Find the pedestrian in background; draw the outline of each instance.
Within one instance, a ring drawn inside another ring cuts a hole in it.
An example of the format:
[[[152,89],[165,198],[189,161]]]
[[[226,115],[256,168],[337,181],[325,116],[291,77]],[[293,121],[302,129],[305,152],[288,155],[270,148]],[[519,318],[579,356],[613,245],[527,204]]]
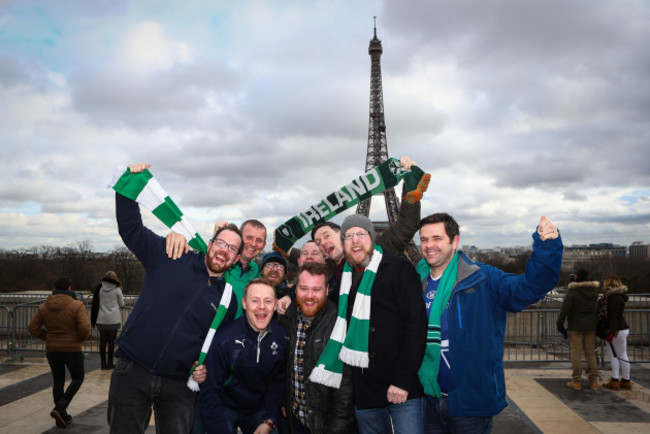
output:
[[[599,389],[597,363],[595,351],[595,342],[597,318],[597,306],[599,282],[590,280],[590,276],[587,270],[581,269],[576,272],[576,281],[570,283],[557,320],[558,331],[563,332],[565,319],[568,323],[568,331],[571,349],[572,373],[572,380],[567,383],[567,387],[577,390],[581,390],[582,370],[582,356],[583,350],[587,363],[587,372],[591,390]]]
[[[67,277],[61,277],[55,281],[55,290],[38,309],[28,326],[29,332],[34,336],[46,342],[46,354],[53,378],[53,396],[55,407],[49,414],[55,419],[57,427],[64,428],[71,423],[72,417],[66,411],[71,401],[82,385],[84,378],[84,357],[82,351],[82,344],[88,337],[90,333],[90,324],[84,304],[76,299],[76,294],[71,291],[72,280]],[[72,380],[64,392],[66,366],[70,374]]]
[[[110,369],[114,368],[113,358],[117,333],[120,328],[122,323],[121,308],[124,307],[124,298],[121,289],[122,285],[114,271],[107,271],[94,293],[91,310],[91,324],[99,330],[100,337],[99,348],[101,367],[102,370]],[[108,348],[108,358],[106,353]]]
[[[623,389],[632,390],[632,384],[630,380],[630,365],[628,361],[627,348],[627,337],[629,334],[629,327],[624,317],[625,304],[628,299],[628,290],[627,286],[623,285],[618,275],[608,275],[603,282],[603,295],[599,301],[599,305],[605,304],[605,307],[611,335],[607,337],[608,344],[606,347],[611,364],[611,377],[609,381],[602,386],[615,390]]]

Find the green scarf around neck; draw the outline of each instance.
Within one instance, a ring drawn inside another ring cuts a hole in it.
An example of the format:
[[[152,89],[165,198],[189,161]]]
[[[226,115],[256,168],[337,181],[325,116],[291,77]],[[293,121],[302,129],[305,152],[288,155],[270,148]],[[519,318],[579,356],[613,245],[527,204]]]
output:
[[[362,367],[369,367],[368,347],[369,328],[372,286],[384,252],[379,245],[375,245],[373,255],[363,274],[355,299],[349,329],[347,324],[348,299],[352,284],[352,268],[346,261],[341,279],[341,285],[339,297],[338,316],[330,338],[309,377],[312,382],[339,389],[342,379],[343,363],[353,366]]]
[[[425,394],[436,397],[441,397],[441,392],[440,387],[437,381],[439,371],[441,355],[441,321],[442,315],[447,306],[457,279],[458,261],[458,252],[455,253],[450,262],[445,269],[440,279],[437,291],[430,310],[427,332],[427,337],[425,355],[421,366],[418,373],[421,383],[425,390]],[[428,270],[427,274],[422,278],[427,279],[430,272],[430,268],[424,259],[418,265],[418,270]]]

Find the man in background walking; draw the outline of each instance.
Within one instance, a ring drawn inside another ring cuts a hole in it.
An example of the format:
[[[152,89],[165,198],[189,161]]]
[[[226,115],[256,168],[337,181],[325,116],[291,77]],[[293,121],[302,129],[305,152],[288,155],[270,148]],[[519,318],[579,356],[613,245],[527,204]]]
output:
[[[84,304],[76,299],[76,294],[71,291],[72,281],[67,277],[61,277],[55,281],[55,290],[39,308],[29,324],[29,331],[33,336],[46,341],[46,354],[53,378],[53,397],[55,406],[50,415],[55,419],[57,427],[64,428],[71,423],[72,417],[66,411],[69,404],[82,385],[84,378],[84,357],[82,351],[82,344],[88,337],[90,333],[90,324]],[[65,375],[66,366],[71,376],[71,381],[64,393]]]

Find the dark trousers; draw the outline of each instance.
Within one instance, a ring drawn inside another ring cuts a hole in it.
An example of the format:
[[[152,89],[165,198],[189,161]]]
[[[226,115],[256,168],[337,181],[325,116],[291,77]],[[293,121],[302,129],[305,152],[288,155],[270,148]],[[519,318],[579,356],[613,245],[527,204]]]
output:
[[[148,425],[153,406],[157,433],[168,433],[172,434],[189,433],[192,427],[196,394],[187,387],[185,379],[168,378],[152,374],[142,367],[127,358],[119,357],[112,374],[109,389],[107,417],[111,433],[143,433]]]
[[[84,379],[84,357],[82,352],[46,352],[48,362],[50,366],[53,378],[53,398],[56,409],[61,411],[65,411],[73,398],[80,388]],[[65,372],[66,366],[70,374],[72,380],[64,392],[65,379],[66,375]]]
[[[102,361],[107,361],[110,365],[113,361],[113,357],[115,345],[115,341],[117,334],[117,330],[99,330],[100,338],[99,347],[100,357]],[[106,358],[106,350],[108,347],[108,361]]]

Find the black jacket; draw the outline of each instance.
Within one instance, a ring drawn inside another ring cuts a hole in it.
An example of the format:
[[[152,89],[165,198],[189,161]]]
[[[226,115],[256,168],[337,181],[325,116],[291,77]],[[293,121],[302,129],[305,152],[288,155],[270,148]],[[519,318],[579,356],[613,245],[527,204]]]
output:
[[[346,433],[353,432],[354,420],[352,378],[351,367],[344,365],[343,376],[340,388],[336,389],[309,381],[309,377],[328,341],[337,318],[336,304],[328,300],[327,304],[314,318],[308,330],[304,351],[305,389],[305,394],[308,410],[308,419],[311,430],[313,434],[332,433]],[[278,315],[278,321],[287,331],[286,383],[284,399],[284,405],[289,421],[293,417],[292,408],[292,378],[293,364],[297,339],[297,304],[292,302],[284,315]]]
[[[607,316],[609,323],[609,327],[613,334],[621,330],[630,329],[624,317],[625,304],[628,298],[626,285],[621,287],[613,288],[607,288],[605,296],[607,297]]]
[[[424,391],[417,375],[423,360],[426,345],[427,321],[426,310],[422,294],[420,278],[412,264],[406,258],[396,256],[385,250],[371,289],[371,307],[368,348],[369,356],[369,368],[353,368],[353,380],[356,405],[361,409],[386,407],[390,404],[387,399],[387,390],[391,384],[409,392],[408,399],[424,397]],[[350,319],[362,273],[355,270],[348,303],[348,325]]]

